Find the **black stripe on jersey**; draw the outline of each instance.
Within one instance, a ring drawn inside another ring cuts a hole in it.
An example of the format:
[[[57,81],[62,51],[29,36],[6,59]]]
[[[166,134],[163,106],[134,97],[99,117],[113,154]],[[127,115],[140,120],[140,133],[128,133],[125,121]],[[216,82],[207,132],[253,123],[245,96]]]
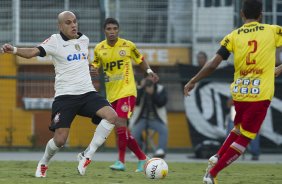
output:
[[[217,54],[218,54],[224,59],[222,60],[227,60],[229,58],[230,54],[230,52],[225,48],[227,47],[222,46],[218,49]]]
[[[139,59],[140,55],[137,50],[138,49],[134,49],[133,52],[135,55],[137,59],[138,57]]]
[[[41,57],[45,57],[46,56],[46,52],[44,48],[41,46],[36,47],[38,48],[40,52],[39,55]]]

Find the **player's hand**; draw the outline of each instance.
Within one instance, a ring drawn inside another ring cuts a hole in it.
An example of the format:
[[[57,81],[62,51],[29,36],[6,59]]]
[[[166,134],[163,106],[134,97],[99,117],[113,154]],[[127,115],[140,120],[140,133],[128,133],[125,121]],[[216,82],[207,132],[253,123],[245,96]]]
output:
[[[8,53],[13,54],[14,48],[12,45],[8,44],[4,44],[1,48],[1,53]]]
[[[151,73],[148,73],[149,78],[155,83],[157,83],[159,80],[159,78],[157,74],[153,72],[149,72]]]
[[[275,67],[275,77],[277,77],[281,74],[282,70],[282,65],[278,65],[280,66]]]
[[[90,70],[91,75],[93,75],[95,77],[99,76],[99,68],[92,66],[91,65]]]
[[[184,87],[184,95],[186,96],[190,96],[190,93],[195,86],[195,83],[190,80],[188,83],[187,81],[187,83]]]

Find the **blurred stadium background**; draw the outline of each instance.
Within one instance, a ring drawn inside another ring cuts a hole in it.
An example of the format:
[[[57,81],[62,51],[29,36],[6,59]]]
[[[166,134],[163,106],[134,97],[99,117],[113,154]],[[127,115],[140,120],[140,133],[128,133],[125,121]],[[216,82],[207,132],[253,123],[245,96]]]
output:
[[[93,0],[0,0],[0,44],[11,43],[17,46],[25,47],[38,45],[52,34],[57,32],[57,14],[64,10],[71,10],[76,14],[79,21],[79,30],[90,38],[90,59],[93,51],[95,44],[104,39],[102,24],[106,17],[116,17],[120,23],[120,36],[135,42],[147,60],[161,78],[160,82],[166,86],[169,98],[169,102],[167,106],[169,122],[169,140],[168,149],[186,150],[193,149],[198,144],[205,140],[211,140],[222,141],[225,135],[225,124],[228,113],[225,102],[229,97],[228,84],[232,79],[232,57],[222,65],[218,73],[202,83],[196,91],[194,97],[188,100],[183,97],[183,85],[198,69],[195,55],[200,51],[205,51],[210,59],[216,51],[220,40],[228,33],[242,24],[239,14],[241,4],[240,0]],[[50,119],[50,109],[53,98],[54,72],[50,58],[35,58],[28,60],[6,54],[0,54],[0,148],[42,148],[52,135],[48,130]],[[274,100],[262,131],[262,148],[267,151],[281,152],[282,138],[281,110],[282,106],[281,80],[277,78],[277,93]],[[94,127],[87,118],[77,117],[72,125],[70,137],[66,146],[70,148],[85,147],[92,138]],[[282,25],[282,0],[263,0],[264,6],[263,22]],[[112,133],[105,145],[106,148],[115,148],[115,137]],[[95,86],[103,92],[103,88],[98,79],[94,79]],[[282,52],[278,49],[277,56],[277,64],[282,62]],[[136,77],[141,78],[142,74],[136,69]]]

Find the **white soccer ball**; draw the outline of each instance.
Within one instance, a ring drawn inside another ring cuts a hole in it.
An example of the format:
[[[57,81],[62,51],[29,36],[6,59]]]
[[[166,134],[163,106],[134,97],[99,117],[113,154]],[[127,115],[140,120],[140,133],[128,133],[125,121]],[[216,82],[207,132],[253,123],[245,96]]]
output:
[[[166,177],[168,173],[168,166],[166,162],[163,159],[159,158],[151,158],[151,159],[147,161],[144,167],[145,175],[147,178],[152,179],[162,179]]]

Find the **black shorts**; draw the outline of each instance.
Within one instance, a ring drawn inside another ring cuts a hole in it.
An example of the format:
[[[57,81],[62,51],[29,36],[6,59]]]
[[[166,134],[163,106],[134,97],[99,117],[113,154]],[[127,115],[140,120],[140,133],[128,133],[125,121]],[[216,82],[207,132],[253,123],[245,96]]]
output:
[[[94,92],[90,92],[80,95],[62,95],[55,98],[52,107],[51,124],[49,128],[51,131],[55,131],[55,129],[60,128],[70,128],[72,122],[76,115],[80,115],[86,117],[92,118],[92,122],[95,124],[99,124],[101,120],[101,118],[96,115],[96,112],[100,109],[105,106],[111,106],[109,102],[103,97],[96,92],[92,91]]]

